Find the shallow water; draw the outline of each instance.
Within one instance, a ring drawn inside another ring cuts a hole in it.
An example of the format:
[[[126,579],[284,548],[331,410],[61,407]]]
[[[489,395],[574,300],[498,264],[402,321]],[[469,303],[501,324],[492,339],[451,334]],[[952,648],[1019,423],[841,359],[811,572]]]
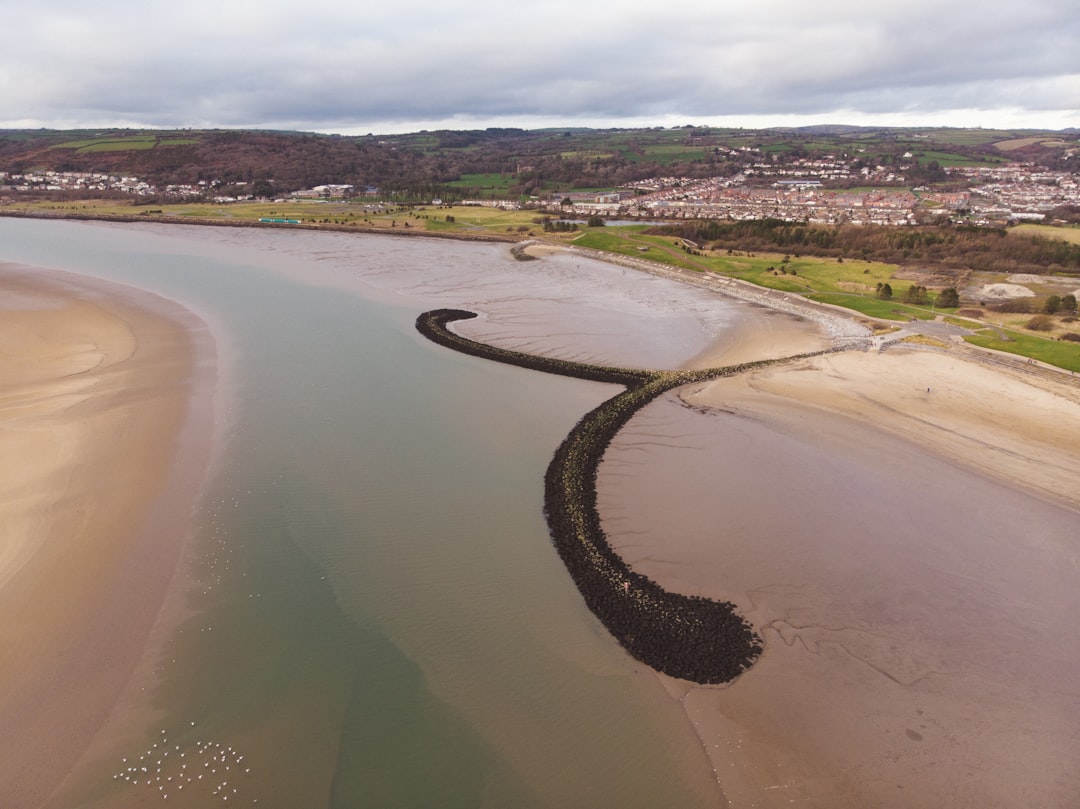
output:
[[[737,309],[697,291],[575,258],[515,263],[505,247],[342,235],[0,220],[0,259],[98,276],[157,292],[187,305],[210,324],[221,351],[222,383],[216,403],[220,455],[194,516],[195,537],[186,597],[189,615],[173,632],[148,700],[156,722],[115,734],[108,755],[86,762],[54,805],[140,806],[160,783],[132,784],[121,759],[143,755],[161,762],[173,804],[204,806],[215,800],[277,806],[711,806],[722,800],[697,740],[653,675],[625,656],[586,610],[554,553],[542,514],[542,477],[552,451],[575,421],[614,389],[491,364],[431,345],[412,328],[419,310],[447,305],[479,308],[473,334],[532,351],[541,344],[561,356],[626,364],[676,365],[737,324]],[[644,327],[627,335],[627,312]]]

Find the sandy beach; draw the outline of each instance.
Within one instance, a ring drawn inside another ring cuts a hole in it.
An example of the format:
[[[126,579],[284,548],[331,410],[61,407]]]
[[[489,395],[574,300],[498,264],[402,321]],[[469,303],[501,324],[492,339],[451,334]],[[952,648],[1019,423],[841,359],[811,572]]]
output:
[[[789,298],[661,268],[640,270],[731,294],[753,306],[755,313],[684,365],[699,368],[813,352],[835,344],[852,348],[684,389],[646,407],[616,439],[599,470],[599,509],[610,540],[625,560],[669,590],[735,602],[766,640],[765,654],[749,672],[727,686],[698,686],[658,675],[694,728],[729,805],[760,807],[1074,807],[1080,799],[1080,779],[1073,764],[1080,755],[1080,634],[1072,618],[1080,608],[1080,548],[1075,539],[1080,509],[1080,385],[1066,373],[1050,378],[979,362],[959,353],[902,343],[882,351],[859,333],[861,325]]]
[[[1075,807],[1080,796],[1080,629],[1073,618],[1080,609],[1080,388],[1064,374],[1059,382],[975,363],[947,351],[904,346],[868,351],[863,326],[780,297],[738,288],[749,309],[725,314],[725,326],[709,319],[709,292],[698,315],[720,337],[684,364],[699,368],[812,352],[840,342],[856,349],[778,365],[669,393],[640,412],[611,446],[599,472],[599,509],[611,542],[630,565],[670,590],[733,601],[764,638],[766,650],[751,670],[726,686],[703,687],[659,677],[697,735],[703,755],[686,766],[710,765],[728,805],[743,807]],[[123,711],[147,709],[132,699],[171,623],[160,612],[171,608],[193,500],[205,472],[211,434],[201,397],[210,386],[205,327],[167,301],[117,285],[9,266],[0,268],[0,451],[9,461],[0,472],[0,614],[4,619],[0,652],[0,783],[10,806],[51,806],[78,765],[113,763]],[[550,287],[550,276],[514,278],[486,300],[475,337],[579,360],[661,363],[695,339],[686,325],[657,340],[645,305],[635,312],[636,342],[623,337],[628,316],[608,288],[593,289],[563,257],[537,250],[563,272],[567,300],[594,302],[586,323],[577,307],[533,301],[531,290]],[[444,296],[476,295],[472,280],[447,279]],[[663,291],[646,284],[639,298],[652,304]],[[634,283],[609,275],[608,286]]]
[[[207,442],[187,440],[178,452],[178,437],[194,413],[190,401],[195,387],[205,383],[209,368],[196,366],[197,322],[175,305],[128,288],[59,273],[0,264],[0,455],[6,460],[0,471],[0,614],[3,618],[0,648],[0,774],[5,807],[40,806],[64,779],[108,718],[141,655],[180,556],[187,529],[187,515],[205,467]]]
[[[696,687],[669,679],[666,684],[695,727],[726,795],[733,806],[892,806],[1070,807],[1079,799],[1080,635],[1072,618],[1080,607],[1080,551],[1074,532],[1080,513],[1080,406],[1075,383],[1028,379],[939,352],[900,348],[887,351],[831,354],[711,383],[651,405],[618,439],[600,468],[600,508],[613,543],[631,564],[671,589],[735,601],[766,639],[765,653],[752,670],[727,687]],[[774,339],[761,349],[780,350]]]

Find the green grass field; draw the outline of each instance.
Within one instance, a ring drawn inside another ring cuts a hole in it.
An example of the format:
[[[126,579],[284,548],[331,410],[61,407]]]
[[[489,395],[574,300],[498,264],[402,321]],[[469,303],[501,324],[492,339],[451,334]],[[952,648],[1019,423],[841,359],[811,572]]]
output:
[[[995,334],[989,331],[965,337],[966,341],[974,345],[1032,358],[1071,371],[1080,372],[1080,344],[1069,342],[1052,340],[1016,332],[1008,332],[1009,340],[1003,340]]]
[[[752,255],[703,252],[700,256],[687,254],[673,237],[640,235],[641,226],[591,229],[574,241],[579,245],[626,255],[633,255],[697,270],[716,272],[771,288],[811,293],[870,294],[875,293],[877,283],[890,281],[896,266],[855,260],[840,262],[834,259],[809,257],[791,258],[785,262],[783,254],[761,253]],[[638,247],[650,247],[649,253],[642,253]]]
[[[894,280],[896,265],[854,260],[840,262],[834,259],[809,257],[793,258],[771,253],[739,254],[704,253],[700,255],[688,254],[673,237],[648,236],[640,233],[642,226],[589,229],[574,239],[576,245],[697,271],[713,272],[771,289],[802,294],[812,300],[844,307],[871,317],[889,320],[931,319],[938,315],[951,313],[953,309],[940,309],[932,305],[918,306],[901,302],[910,282]],[[890,283],[895,294],[891,300],[882,300],[876,297],[877,283]]]
[[[515,179],[510,175],[499,173],[483,173],[479,174],[463,174],[459,179],[447,184],[452,187],[474,188],[508,191]]]
[[[966,167],[991,165],[1006,162],[1005,158],[987,159],[974,158],[943,151],[928,151],[921,150],[913,152],[918,158],[921,164],[925,164],[935,160],[941,167]]]
[[[934,315],[930,309],[901,303],[896,300],[882,300],[875,297],[871,297],[830,293],[818,293],[807,295],[809,299],[822,303],[834,305],[853,310],[870,317],[886,320],[906,321],[915,318],[922,320],[928,320],[933,319]]]
[[[1043,136],[1030,137],[1001,141],[993,144],[998,150],[1006,152],[1037,144],[1042,144],[1048,146],[1056,146],[1060,145],[1064,146],[1066,142],[1057,138]]]
[[[1037,236],[1048,239],[1059,239],[1075,244],[1080,244],[1080,226],[1059,226],[1032,224],[1021,224],[1008,229],[1009,235],[1024,236]]]
[[[199,139],[191,138],[161,138],[150,135],[136,135],[131,137],[117,138],[94,138],[68,141],[57,144],[53,148],[59,149],[71,149],[81,153],[113,152],[120,151],[140,151],[152,149],[158,146],[185,145],[191,145],[199,143]]]

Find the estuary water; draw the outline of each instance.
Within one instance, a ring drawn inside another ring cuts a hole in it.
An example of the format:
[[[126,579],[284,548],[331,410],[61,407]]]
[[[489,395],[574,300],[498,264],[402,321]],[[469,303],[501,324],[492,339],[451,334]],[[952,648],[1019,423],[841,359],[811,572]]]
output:
[[[217,457],[192,516],[190,551],[178,577],[184,614],[159,628],[163,652],[150,682],[80,766],[50,806],[143,806],[164,791],[124,774],[132,760],[151,750],[173,789],[168,803],[203,807],[220,803],[280,807],[683,807],[720,805],[723,797],[696,736],[654,674],[627,657],[586,609],[552,548],[542,511],[542,477],[553,450],[580,416],[616,391],[612,387],[559,378],[462,356],[427,342],[412,327],[418,312],[443,305],[476,309],[469,336],[580,360],[647,366],[675,366],[738,325],[739,308],[692,289],[568,255],[516,263],[506,246],[340,234],[0,219],[0,260],[79,273],[132,285],[180,302],[207,322],[218,346],[219,382],[214,405]]]

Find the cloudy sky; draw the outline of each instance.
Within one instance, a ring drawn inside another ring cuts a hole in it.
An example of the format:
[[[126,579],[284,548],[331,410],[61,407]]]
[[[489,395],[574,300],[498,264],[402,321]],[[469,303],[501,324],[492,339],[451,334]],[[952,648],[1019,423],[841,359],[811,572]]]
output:
[[[359,134],[490,127],[734,125],[747,127],[826,123],[1049,128],[1080,127],[1080,14],[1069,0],[910,0],[874,3],[869,0],[705,0],[537,1],[493,0],[89,0],[5,1],[0,16],[0,127],[259,127]]]

